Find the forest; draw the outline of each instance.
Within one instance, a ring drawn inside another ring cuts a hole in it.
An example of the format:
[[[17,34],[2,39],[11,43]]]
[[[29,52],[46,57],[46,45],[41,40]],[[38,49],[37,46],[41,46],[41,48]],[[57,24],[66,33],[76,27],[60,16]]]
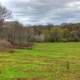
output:
[[[20,23],[16,21],[12,21],[8,22],[4,22],[2,26],[0,26],[0,38],[4,38],[2,39],[6,38],[5,39],[14,43],[25,43],[29,41],[30,42],[69,42],[73,41],[71,42],[76,42],[80,41],[80,23],[74,23],[76,24],[71,23],[67,23],[66,25],[66,23],[59,25],[54,25],[50,24],[46,25],[37,25],[29,26],[25,26]]]
[[[11,42],[11,43],[24,44],[27,42],[79,42],[80,40],[80,23],[65,23],[58,25],[51,24],[43,25],[44,24],[36,25],[24,25],[18,21],[6,21],[4,20],[10,17],[11,17],[11,12],[4,7],[2,5],[0,8],[0,37],[1,39],[5,39]]]

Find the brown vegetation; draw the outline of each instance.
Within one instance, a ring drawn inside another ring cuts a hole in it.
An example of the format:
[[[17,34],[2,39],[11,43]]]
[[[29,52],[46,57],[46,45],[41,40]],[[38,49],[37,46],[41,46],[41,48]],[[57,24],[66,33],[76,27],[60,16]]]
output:
[[[13,79],[16,80],[49,80],[46,78],[15,78],[17,79]]]
[[[6,40],[4,39],[0,39],[0,51],[5,52],[3,51],[7,51],[10,52],[8,51],[12,52],[13,51],[12,48],[12,44]]]
[[[26,42],[28,43],[23,44],[25,43],[19,44],[12,44],[13,46],[13,48],[20,49],[27,49],[25,48],[30,49],[32,49],[33,45],[33,43],[31,42]]]

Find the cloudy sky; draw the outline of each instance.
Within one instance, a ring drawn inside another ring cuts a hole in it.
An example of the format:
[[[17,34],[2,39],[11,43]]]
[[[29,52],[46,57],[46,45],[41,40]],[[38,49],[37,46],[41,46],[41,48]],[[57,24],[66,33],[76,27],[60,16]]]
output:
[[[69,23],[73,22],[77,23],[75,22],[80,22],[80,0],[0,0],[0,3],[5,6],[10,10],[12,11],[12,18],[9,20],[17,20],[25,24],[45,24],[49,23],[56,24],[67,23],[65,22]]]

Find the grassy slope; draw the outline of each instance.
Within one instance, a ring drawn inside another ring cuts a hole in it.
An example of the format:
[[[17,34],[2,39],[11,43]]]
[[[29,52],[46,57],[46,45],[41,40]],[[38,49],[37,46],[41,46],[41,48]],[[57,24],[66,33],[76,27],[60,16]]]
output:
[[[32,79],[37,80],[80,80],[80,43],[38,43],[40,44],[35,44],[33,50],[25,50],[27,49],[21,50],[16,50],[16,52],[11,54],[12,53],[0,53],[0,80],[18,80],[18,78],[26,78],[26,80],[34,80]]]

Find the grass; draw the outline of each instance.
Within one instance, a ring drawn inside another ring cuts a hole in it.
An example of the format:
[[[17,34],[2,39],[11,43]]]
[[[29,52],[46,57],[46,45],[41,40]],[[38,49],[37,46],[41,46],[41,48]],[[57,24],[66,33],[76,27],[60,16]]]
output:
[[[16,50],[15,53],[7,53],[9,52],[0,53],[0,80],[80,80],[80,45],[79,41],[78,43],[71,42],[73,43],[35,43],[35,44],[32,50],[23,49],[19,50]]]

